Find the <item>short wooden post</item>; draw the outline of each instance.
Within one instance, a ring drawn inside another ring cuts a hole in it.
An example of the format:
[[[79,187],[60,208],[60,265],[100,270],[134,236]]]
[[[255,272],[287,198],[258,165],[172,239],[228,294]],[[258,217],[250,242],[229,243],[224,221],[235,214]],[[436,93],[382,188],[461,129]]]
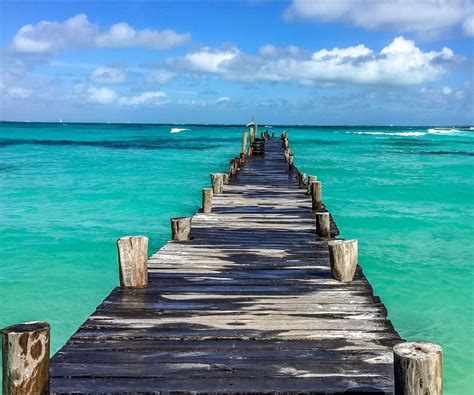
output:
[[[120,285],[125,288],[146,288],[148,284],[148,272],[147,268],[148,260],[148,238],[144,236],[126,236],[118,239],[117,242],[119,267]]]
[[[212,188],[203,188],[202,191],[202,212],[205,213],[211,213],[212,211],[212,204],[213,192]]]
[[[231,159],[230,161],[229,172],[229,176],[232,177],[236,174],[236,172],[235,167],[236,169],[235,163],[235,159]]]
[[[247,146],[248,132],[243,132],[242,139],[242,151],[240,152],[244,153],[244,156],[247,152]]]
[[[311,184],[312,209],[318,211],[322,210],[322,185],[320,181],[316,181]]]
[[[229,180],[230,176],[229,173],[222,173],[223,175],[223,184],[225,185],[229,184]]]
[[[319,212],[315,214],[316,224],[316,234],[321,237],[328,238],[332,237],[331,236],[330,229],[330,214],[327,212]]]
[[[209,176],[211,177],[211,181],[213,192],[214,194],[218,194],[222,193],[224,180],[222,179],[224,178],[223,173],[213,173]]]
[[[245,163],[245,155],[242,151],[242,153],[240,153],[240,163],[243,164]]]
[[[2,337],[3,395],[49,394],[49,368],[50,346],[50,327],[48,323],[44,322],[28,322],[14,325],[1,329]]]
[[[306,187],[306,173],[299,173],[298,176],[298,180],[299,188],[301,189],[305,189]]]
[[[311,185],[312,183],[317,181],[317,177],[315,176],[308,176],[307,185],[307,194],[310,195],[311,193]]]
[[[436,344],[427,342],[407,342],[395,345],[393,349],[394,357],[394,369],[395,395],[442,395],[442,347]]]
[[[328,247],[329,251],[331,272],[334,278],[342,282],[351,282],[353,281],[358,261],[358,245],[357,240],[334,240],[328,242]]]
[[[177,217],[171,219],[172,236],[172,240],[181,241],[185,241],[190,239],[191,225],[192,217]]]
[[[288,164],[289,170],[292,170],[294,161],[294,157],[293,154],[290,154],[288,160]]]

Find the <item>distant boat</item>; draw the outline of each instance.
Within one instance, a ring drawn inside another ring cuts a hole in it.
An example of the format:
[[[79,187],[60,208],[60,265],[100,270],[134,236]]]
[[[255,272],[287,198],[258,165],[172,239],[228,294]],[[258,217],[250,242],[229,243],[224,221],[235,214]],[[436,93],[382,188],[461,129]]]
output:
[[[59,123],[63,123],[62,118],[60,118],[59,121]]]

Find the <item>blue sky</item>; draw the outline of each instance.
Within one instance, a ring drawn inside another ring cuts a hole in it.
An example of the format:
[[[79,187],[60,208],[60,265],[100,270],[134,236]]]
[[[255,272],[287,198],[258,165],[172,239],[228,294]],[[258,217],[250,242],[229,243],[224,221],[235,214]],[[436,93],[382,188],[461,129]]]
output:
[[[328,1],[312,0],[272,1],[253,0],[236,2],[105,1],[1,2],[1,40],[0,115],[1,120],[113,122],[200,123],[243,123],[253,116],[265,123],[314,124],[404,124],[449,125],[474,123],[473,49],[474,45],[474,3],[470,0],[338,0]]]

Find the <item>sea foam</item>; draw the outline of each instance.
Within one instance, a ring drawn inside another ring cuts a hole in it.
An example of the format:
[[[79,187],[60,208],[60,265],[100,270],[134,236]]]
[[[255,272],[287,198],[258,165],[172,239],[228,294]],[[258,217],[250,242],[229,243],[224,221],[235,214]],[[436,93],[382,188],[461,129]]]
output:
[[[178,133],[183,131],[187,131],[191,129],[183,128],[171,128],[170,133]]]

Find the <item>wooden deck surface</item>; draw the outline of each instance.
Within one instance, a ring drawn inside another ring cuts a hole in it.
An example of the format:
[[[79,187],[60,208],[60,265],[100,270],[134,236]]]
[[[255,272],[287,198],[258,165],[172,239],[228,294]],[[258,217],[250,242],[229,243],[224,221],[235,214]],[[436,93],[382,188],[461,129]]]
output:
[[[51,360],[51,388],[53,393],[141,392],[156,393],[290,393],[334,394],[353,391],[367,393],[393,393],[392,345],[401,340],[386,317],[386,310],[359,267],[353,284],[343,284],[331,278],[326,240],[316,238],[314,214],[311,209],[311,200],[297,184],[295,171],[289,172],[279,138],[267,140],[265,156],[253,156],[242,167],[237,177],[224,187],[224,193],[214,197],[212,214],[197,213],[192,219],[192,240],[184,242],[169,242],[149,259],[149,288],[140,290],[116,288]],[[337,234],[337,227],[333,222],[332,231]]]

